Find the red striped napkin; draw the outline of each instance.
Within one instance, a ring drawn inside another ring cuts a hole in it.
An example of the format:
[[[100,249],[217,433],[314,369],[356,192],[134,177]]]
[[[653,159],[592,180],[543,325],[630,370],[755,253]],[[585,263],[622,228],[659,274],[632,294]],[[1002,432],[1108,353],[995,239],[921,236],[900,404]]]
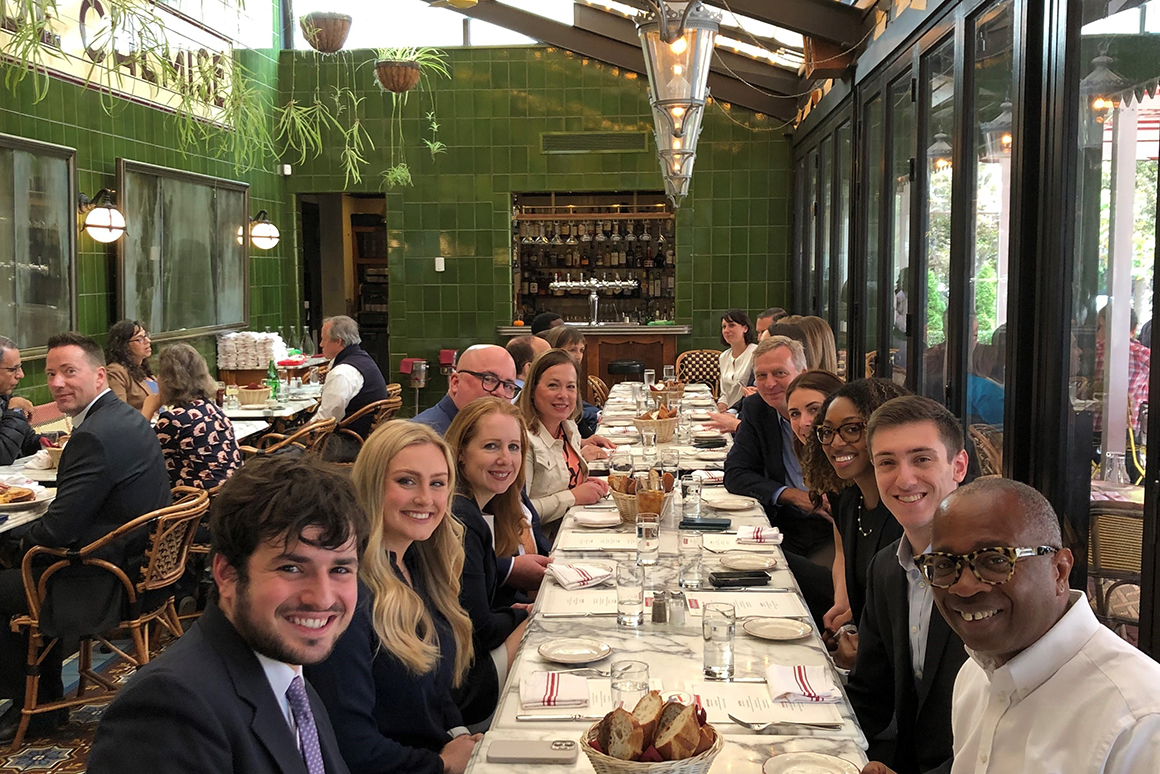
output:
[[[573,564],[564,564],[555,562],[547,566],[547,570],[560,586],[568,590],[582,589],[600,584],[612,575],[611,571],[606,567],[598,565],[577,563]]]
[[[772,700],[793,703],[826,703],[841,702],[842,696],[831,675],[829,667],[824,665],[808,666],[799,665],[793,666],[771,665],[767,669],[767,682]]]
[[[779,545],[782,543],[783,537],[778,528],[774,527],[765,527],[743,526],[738,528],[737,533],[737,542],[740,544],[766,544]]]
[[[576,675],[556,672],[536,672],[529,678],[525,678],[520,681],[520,700],[523,709],[531,709],[555,707],[583,707],[589,704],[589,692],[587,679]]]

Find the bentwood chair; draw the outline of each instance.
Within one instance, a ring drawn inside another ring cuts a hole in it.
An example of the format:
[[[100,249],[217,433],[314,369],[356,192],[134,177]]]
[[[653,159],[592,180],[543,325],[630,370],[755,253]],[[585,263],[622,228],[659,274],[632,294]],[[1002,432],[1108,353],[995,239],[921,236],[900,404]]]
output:
[[[334,432],[334,437],[348,440],[361,448],[365,438],[352,429],[351,425],[366,416],[373,415],[370,430],[373,431],[394,417],[402,406],[402,397],[395,397],[373,402],[338,423]]]
[[[155,621],[176,638],[183,634],[174,603],[173,586],[182,575],[197,526],[208,507],[209,497],[206,491],[187,487],[174,487],[175,503],[134,519],[79,550],[35,546],[23,556],[22,575],[29,613],[11,619],[11,630],[28,632],[25,697],[21,720],[11,750],[19,749],[33,715],[107,699],[117,691],[118,685],[92,667],[92,651],[95,639],[136,669],[150,662],[149,625]],[[63,647],[62,637],[42,630],[43,615],[53,585],[75,568],[91,568],[94,577],[85,579],[91,588],[99,577],[112,576],[113,587],[123,592],[124,603],[116,625],[101,631],[79,632],[78,683],[75,694],[50,702],[38,704],[39,670],[53,647]],[[120,544],[147,529],[148,535],[144,558],[135,580],[123,569],[102,557],[109,546]],[[111,633],[128,629],[132,642],[129,654],[109,640]]]
[[[1089,555],[1089,584],[1093,592],[1095,612],[1098,619],[1121,634],[1126,626],[1139,624],[1143,531],[1143,506],[1138,503],[1111,501],[1093,501],[1090,510],[1088,551]]]
[[[971,424],[968,428],[968,435],[974,446],[981,476],[1003,476],[1003,430],[988,424]]]
[[[388,398],[400,398],[402,391],[402,385],[398,383],[388,383],[386,387]]]
[[[260,437],[253,446],[238,446],[247,458],[265,454],[271,454],[290,447],[296,447],[306,452],[322,453],[337,425],[337,421],[333,417],[322,420],[315,420],[297,429],[290,434],[276,433],[268,433]]]
[[[720,352],[716,350],[704,349],[681,352],[676,359],[675,366],[677,381],[687,383],[701,383],[709,386],[715,399],[719,396],[720,364]]]
[[[588,380],[589,393],[593,404],[602,409],[605,404],[609,395],[609,389],[605,382],[597,376],[589,375]]]

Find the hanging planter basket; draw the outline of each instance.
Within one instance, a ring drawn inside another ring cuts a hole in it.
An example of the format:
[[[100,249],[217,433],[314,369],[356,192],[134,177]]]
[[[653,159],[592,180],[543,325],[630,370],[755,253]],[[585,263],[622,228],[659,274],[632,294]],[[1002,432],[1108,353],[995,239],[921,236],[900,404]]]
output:
[[[330,12],[312,12],[300,17],[300,26],[304,37],[311,47],[321,53],[328,54],[337,52],[341,49],[349,33],[352,22],[352,17],[345,14]]]
[[[400,94],[407,92],[414,88],[419,82],[421,73],[420,66],[416,61],[377,60],[375,64],[375,71],[376,77],[382,89]]]

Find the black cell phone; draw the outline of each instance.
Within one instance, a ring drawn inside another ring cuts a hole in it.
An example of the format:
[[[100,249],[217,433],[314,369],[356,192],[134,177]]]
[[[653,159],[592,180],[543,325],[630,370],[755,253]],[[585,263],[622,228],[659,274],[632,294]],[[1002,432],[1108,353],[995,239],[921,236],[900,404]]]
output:
[[[729,529],[732,523],[729,518],[683,518],[679,525],[679,529],[688,530],[713,531],[721,531]]]
[[[709,573],[710,583],[717,588],[729,587],[747,587],[768,585],[771,577],[768,573],[760,571],[718,571]]]

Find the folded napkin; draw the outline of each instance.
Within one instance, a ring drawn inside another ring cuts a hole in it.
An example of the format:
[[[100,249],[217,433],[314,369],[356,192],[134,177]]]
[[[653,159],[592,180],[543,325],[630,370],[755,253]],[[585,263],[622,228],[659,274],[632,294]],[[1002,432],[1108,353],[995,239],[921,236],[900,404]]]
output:
[[[554,562],[546,568],[558,584],[569,591],[598,585],[611,576],[612,572],[608,569],[599,565],[577,563],[573,564],[566,564]]]
[[[621,525],[621,520],[619,514],[616,510],[604,510],[594,511],[583,510],[572,513],[577,524],[589,527],[611,527]]]
[[[724,471],[719,471],[698,470],[690,474],[701,481],[703,485],[718,485],[723,483],[724,477]]]
[[[768,666],[766,676],[771,698],[776,702],[803,703],[836,703],[842,700],[841,692],[833,681],[828,666],[823,665],[805,666],[785,666],[776,664]]]
[[[583,707],[589,704],[589,692],[587,679],[576,675],[556,672],[536,672],[529,678],[520,679],[520,700],[523,709],[531,709],[555,707]]]
[[[783,536],[778,528],[774,527],[765,527],[743,526],[738,528],[737,533],[737,542],[740,544],[767,544],[778,545],[782,544]]]
[[[24,466],[31,469],[44,470],[54,468],[54,463],[46,450],[42,449],[35,453],[32,457],[25,462]]]
[[[44,490],[42,485],[28,478],[21,474],[12,474],[5,476],[0,476],[0,484],[7,486],[15,486],[30,489],[38,493]]]

